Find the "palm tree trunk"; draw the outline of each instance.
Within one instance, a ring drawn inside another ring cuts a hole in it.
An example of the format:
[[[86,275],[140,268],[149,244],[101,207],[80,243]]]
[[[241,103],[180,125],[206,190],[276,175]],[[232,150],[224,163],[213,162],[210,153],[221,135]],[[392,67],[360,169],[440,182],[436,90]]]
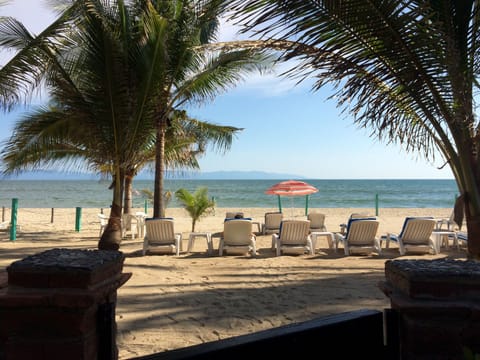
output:
[[[125,176],[124,189],[124,209],[122,213],[127,214],[131,213],[132,205],[133,199],[132,201],[133,181],[133,175],[131,175],[127,173]]]
[[[154,193],[154,205],[153,214],[154,218],[161,217],[165,217],[165,207],[163,194],[164,192],[164,157],[165,145],[166,131],[167,123],[163,116],[159,120],[157,127],[156,151],[155,160],[155,170]]]
[[[472,193],[467,192],[463,194],[464,198],[465,214],[467,229],[468,236],[467,249],[467,257],[472,260],[480,260],[480,215],[475,210],[477,206],[472,206],[476,199],[469,195]]]
[[[458,148],[458,157],[454,157],[450,158],[452,171],[453,172],[460,192],[460,196],[463,206],[467,228],[468,237],[467,248],[467,258],[474,260],[480,260],[480,186],[479,184],[480,180],[478,150],[479,145],[476,139],[462,133],[456,141]],[[473,111],[461,114],[457,118],[457,122],[461,123],[463,117],[473,118]],[[461,110],[466,111],[464,108],[470,103],[467,103]]]
[[[112,204],[110,216],[107,226],[104,231],[102,235],[98,244],[98,250],[119,250],[122,238],[121,219],[122,207],[114,203]]]
[[[122,238],[121,220],[122,212],[122,208],[123,186],[124,172],[121,171],[116,174],[114,181],[113,197],[109,221],[99,241],[98,246],[98,250],[119,250]]]

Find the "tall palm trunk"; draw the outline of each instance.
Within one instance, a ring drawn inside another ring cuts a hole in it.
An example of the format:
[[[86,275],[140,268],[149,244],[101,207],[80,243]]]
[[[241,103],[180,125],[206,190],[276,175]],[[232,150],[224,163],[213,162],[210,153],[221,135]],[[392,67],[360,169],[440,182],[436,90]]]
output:
[[[111,209],[110,217],[106,228],[102,235],[98,244],[98,250],[119,250],[122,238],[121,220],[122,210],[122,206],[117,204],[113,203]]]
[[[476,214],[472,213],[470,208],[472,203],[469,199],[468,193],[466,193],[465,208],[465,212],[467,228],[468,236],[469,241],[467,242],[468,250],[468,257],[473,260],[480,260],[480,214],[476,213]]]
[[[127,214],[131,213],[131,210],[133,206],[132,191],[133,193],[133,178],[134,178],[133,174],[127,171],[125,176],[124,183],[124,205],[123,214]]]
[[[165,144],[167,126],[167,122],[165,116],[161,116],[157,124],[155,166],[154,198],[153,218],[161,217],[165,217],[165,207],[163,194],[164,192],[164,170],[165,166],[164,162]]]
[[[467,254],[469,259],[476,260],[480,260],[480,194],[479,177],[472,168],[476,168],[476,163],[474,166],[474,161],[476,161],[476,154],[474,154],[469,157],[471,162],[464,172],[462,179],[456,182],[463,181],[464,187],[461,191],[461,194],[463,198],[465,215],[468,235],[469,240],[467,244],[468,250]]]
[[[112,203],[109,221],[99,241],[98,246],[98,250],[119,250],[122,238],[121,220],[122,212],[122,208],[123,186],[124,172],[121,171],[115,176],[114,183],[113,199]]]
[[[455,88],[456,102],[463,105],[458,107],[455,120],[456,126],[452,127],[451,131],[454,137],[457,148],[456,152],[453,150],[445,155],[450,159],[450,165],[459,189],[461,197],[460,207],[464,213],[466,222],[469,240],[467,244],[467,258],[474,260],[480,260],[480,189],[479,156],[478,152],[479,144],[477,131],[471,127],[474,122],[474,113],[472,103],[470,97],[462,97],[463,93],[471,94],[471,82],[465,81],[461,78],[462,87],[456,84]],[[457,208],[458,204],[454,207]]]

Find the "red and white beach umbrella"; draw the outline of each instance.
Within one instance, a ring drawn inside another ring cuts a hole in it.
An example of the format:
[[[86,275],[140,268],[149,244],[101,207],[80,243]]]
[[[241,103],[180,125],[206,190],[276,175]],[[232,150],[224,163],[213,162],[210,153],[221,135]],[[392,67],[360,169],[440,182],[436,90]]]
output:
[[[305,182],[294,180],[290,180],[286,181],[283,181],[272,186],[264,192],[266,194],[286,196],[300,196],[312,194],[318,192],[318,189],[311,185]]]
[[[280,196],[306,196],[305,216],[308,212],[308,195],[315,193],[319,191],[316,187],[305,182],[296,180],[289,180],[287,181],[283,181],[272,186],[265,191],[265,194],[276,195],[278,196],[279,210],[282,211],[281,204]],[[292,212],[293,210],[293,198],[292,200]]]

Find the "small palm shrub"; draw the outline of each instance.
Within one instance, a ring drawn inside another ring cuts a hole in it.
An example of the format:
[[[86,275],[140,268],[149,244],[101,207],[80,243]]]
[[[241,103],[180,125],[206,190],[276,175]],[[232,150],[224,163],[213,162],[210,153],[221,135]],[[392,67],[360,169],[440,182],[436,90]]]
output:
[[[202,216],[206,216],[214,212],[215,202],[214,200],[210,200],[208,196],[208,189],[205,187],[200,187],[193,193],[191,193],[187,190],[183,188],[177,190],[175,193],[177,200],[181,203],[192,219],[192,232],[195,232],[195,226],[197,222]]]

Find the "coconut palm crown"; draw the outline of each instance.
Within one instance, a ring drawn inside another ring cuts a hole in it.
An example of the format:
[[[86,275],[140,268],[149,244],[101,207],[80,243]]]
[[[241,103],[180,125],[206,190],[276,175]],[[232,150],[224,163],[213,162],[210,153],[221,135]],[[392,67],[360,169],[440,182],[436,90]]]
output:
[[[296,65],[285,75],[314,80],[313,90],[317,90],[328,83],[336,88],[332,96],[344,110],[351,113],[357,126],[372,129],[372,136],[388,143],[399,143],[408,152],[413,152],[434,162],[440,156],[442,166],[450,166],[461,196],[457,205],[464,206],[468,233],[468,257],[480,260],[480,138],[478,118],[475,111],[475,90],[478,86],[480,63],[480,25],[479,0],[417,0],[413,1],[383,0],[360,1],[356,0],[315,0],[295,1],[273,0],[233,0],[226,2],[233,14],[232,19],[264,41],[282,40],[290,42],[283,55],[283,59],[296,59]]]

